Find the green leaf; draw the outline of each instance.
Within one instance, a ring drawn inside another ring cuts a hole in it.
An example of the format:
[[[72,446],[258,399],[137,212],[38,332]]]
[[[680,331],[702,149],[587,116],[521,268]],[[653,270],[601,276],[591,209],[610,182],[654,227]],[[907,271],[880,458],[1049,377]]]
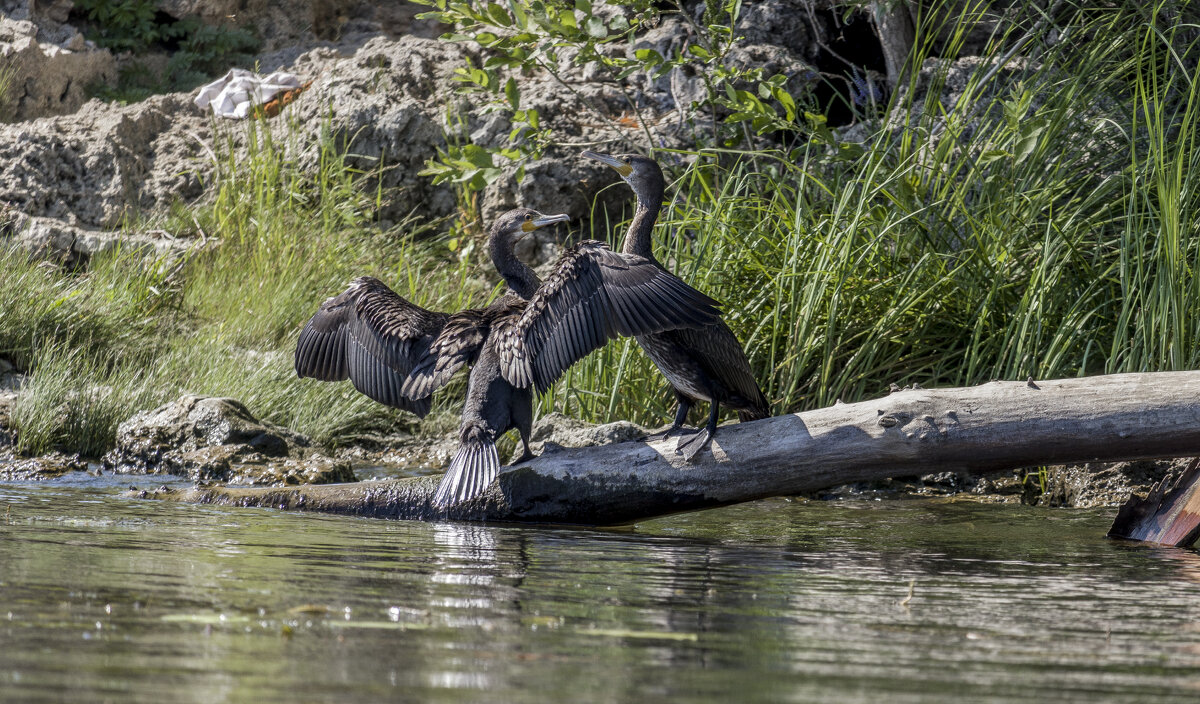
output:
[[[784,108],[787,122],[795,122],[796,114],[795,102],[791,95],[785,90],[781,88],[776,88],[773,92],[774,96]]]
[[[505,96],[510,106],[515,110],[519,109],[520,105],[520,96],[519,89],[513,77],[507,79],[504,89]]]
[[[1014,163],[1020,163],[1036,149],[1038,141],[1039,132],[1021,138],[1015,146],[1013,155]]]
[[[493,156],[491,151],[478,145],[468,144],[463,148],[464,154],[473,165],[480,168],[493,167]]]
[[[836,158],[842,161],[855,162],[865,154],[865,150],[862,145],[854,142],[844,142],[839,144]]]
[[[1014,149],[1014,163],[1020,163],[1036,149],[1040,136],[1046,127],[1046,121],[1040,118],[1027,121],[1022,125],[1020,130],[1021,136]]]
[[[986,165],[1011,156],[1010,152],[1000,149],[985,150],[980,156],[979,163],[982,165]]]
[[[523,30],[527,29],[529,25],[529,18],[525,8],[525,0],[509,0],[509,5],[517,27]]]
[[[586,30],[588,35],[597,39],[602,39],[606,37],[608,32],[603,20],[599,17],[591,16],[586,23]]]
[[[487,15],[497,26],[507,27],[511,26],[513,22],[509,14],[505,9],[495,2],[490,2],[487,8]]]
[[[651,67],[663,63],[664,59],[660,53],[653,49],[639,49],[635,51],[635,58],[642,62],[647,67]]]

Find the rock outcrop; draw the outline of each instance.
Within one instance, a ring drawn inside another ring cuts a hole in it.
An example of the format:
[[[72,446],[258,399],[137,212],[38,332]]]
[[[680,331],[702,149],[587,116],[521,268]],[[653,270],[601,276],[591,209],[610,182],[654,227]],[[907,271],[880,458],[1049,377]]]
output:
[[[87,462],[77,455],[70,455],[59,452],[54,452],[34,458],[23,458],[14,456],[10,451],[0,451],[0,481],[13,481],[24,482],[56,479],[73,472],[84,472],[88,470]]]
[[[159,95],[126,107],[93,100],[70,117],[49,117],[0,127],[0,201],[24,216],[12,229],[23,245],[74,260],[89,254],[73,242],[104,239],[102,232],[119,226],[132,215],[162,212],[174,202],[191,202],[205,195],[223,163],[240,163],[246,154],[249,132],[242,123],[211,120],[193,105],[191,94]],[[384,226],[415,212],[429,219],[456,212],[455,193],[449,185],[434,186],[420,171],[445,143],[447,110],[464,115],[471,140],[494,147],[505,141],[511,126],[503,120],[471,118],[471,104],[445,100],[454,91],[453,72],[468,53],[464,47],[413,37],[375,37],[347,57],[328,47],[307,52],[287,67],[313,85],[282,113],[268,123],[275,143],[304,170],[315,173],[321,161],[320,137],[326,133],[351,167],[373,176],[362,183],[365,189],[381,188],[387,197],[377,214]],[[548,211],[585,215],[596,192],[614,181],[608,170],[564,149],[528,166],[525,180],[517,183],[511,169],[487,188],[480,203],[485,219],[519,204]],[[537,78],[526,87],[524,101],[542,112],[568,140],[610,141],[619,148],[624,136],[612,126],[593,127],[552,81]],[[616,89],[600,82],[575,88],[603,101],[618,101]],[[611,200],[619,204],[630,199],[622,189],[612,189]]]
[[[436,37],[443,29],[435,23],[415,18],[429,8],[403,1],[379,2],[372,0],[158,0],[158,10],[176,19],[196,17],[207,24],[239,26],[253,31],[262,43],[264,52],[322,41],[335,41],[366,34],[409,35]]]
[[[274,147],[283,149],[302,169],[315,173],[321,161],[320,138],[327,134],[352,168],[369,175],[362,187],[386,194],[377,216],[383,227],[413,213],[428,219],[454,214],[460,206],[450,185],[435,186],[418,172],[451,140],[489,147],[506,146],[513,126],[504,115],[480,110],[486,98],[459,96],[453,71],[479,55],[470,44],[454,44],[394,33],[413,29],[412,9],[390,11],[352,0],[290,0],[280,3],[215,0],[163,0],[163,11],[174,16],[196,15],[216,21],[233,14],[235,24],[258,17],[260,32],[277,38],[260,60],[263,70],[288,69],[313,85],[268,124]],[[241,163],[250,137],[244,123],[211,120],[192,104],[192,94],[174,93],[126,106],[92,100],[68,116],[46,117],[0,126],[0,204],[8,204],[24,215],[21,245],[77,262],[89,256],[74,243],[99,239],[131,217],[162,212],[175,202],[192,202],[210,193],[223,163]],[[703,78],[678,72],[653,80],[637,75],[618,80],[602,71],[580,69],[564,63],[557,77],[541,71],[519,77],[522,107],[536,109],[559,145],[594,145],[616,152],[647,146],[685,148],[695,144],[680,110],[688,108]],[[576,146],[560,146],[526,166],[524,179],[517,181],[515,165],[493,164],[500,172],[480,196],[479,207],[485,221],[518,204],[581,218],[589,214],[597,193],[616,181],[604,166],[578,158]],[[754,39],[730,60],[768,64],[796,77],[807,71],[807,58],[817,48],[810,35],[782,30],[796,24],[795,9],[755,6],[748,9],[743,23]],[[665,20],[629,52],[645,44],[669,53],[688,41],[690,25],[677,17]],[[604,190],[601,208],[627,208],[630,198],[624,188]],[[299,54],[297,48],[321,39],[338,39]],[[637,114],[629,113],[629,94],[644,104]],[[345,30],[321,35],[331,22]]]
[[[24,382],[24,375],[18,373],[13,364],[4,358],[0,357],[0,450],[9,447],[15,443],[15,434],[12,429],[10,419],[12,406],[15,402],[18,393]]]
[[[554,412],[537,419],[530,437],[531,447],[537,455],[547,451],[553,452],[558,448],[571,448],[588,447],[636,440],[647,435],[647,431],[636,424],[623,420],[605,424],[593,424],[567,416],[559,412]]]
[[[17,216],[10,224],[10,232],[6,233],[0,221],[0,236],[7,234],[17,244],[35,256],[55,261],[70,269],[84,268],[93,256],[118,249],[127,252],[139,252],[147,255],[175,256],[191,250],[203,242],[193,239],[178,239],[163,230],[139,233],[100,230],[75,226],[54,218]]]
[[[38,2],[34,0],[0,0],[0,82],[7,83],[7,90],[0,92],[0,122],[24,120],[42,116],[73,113],[86,101],[89,86],[115,81],[117,74],[115,59],[108,50],[98,48],[65,20],[72,4],[69,0]]]
[[[185,93],[154,97],[127,107],[92,100],[75,115],[43,118],[21,123],[0,126],[0,199],[26,216],[54,218],[70,225],[91,229],[107,229],[117,227],[125,216],[166,207],[176,200],[191,200],[203,194],[202,178],[212,173],[211,137],[206,144],[197,132],[205,124]]]
[[[1084,508],[1121,505],[1132,495],[1147,495],[1155,484],[1165,479],[1178,477],[1190,462],[1189,458],[1109,463],[1098,462],[1075,465],[1055,466],[1047,468],[1045,490],[1037,497],[1036,503],[1046,506]]]
[[[259,421],[238,401],[226,398],[184,396],[176,401],[132,417],[118,427],[117,447],[104,456],[103,463],[106,470],[126,474],[168,474],[186,476],[194,482],[216,481],[233,484],[262,485],[347,482],[356,480],[348,462],[306,455],[307,439],[283,428]]]

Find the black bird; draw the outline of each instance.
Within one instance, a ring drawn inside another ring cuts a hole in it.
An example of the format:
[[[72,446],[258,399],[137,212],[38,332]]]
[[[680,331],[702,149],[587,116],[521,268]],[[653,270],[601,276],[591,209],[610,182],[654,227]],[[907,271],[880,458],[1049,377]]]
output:
[[[538,228],[568,220],[566,215],[546,216],[526,208],[503,214],[490,229],[488,244],[493,263],[510,288],[490,306],[448,314],[429,311],[402,298],[377,279],[356,278],[345,292],[326,301],[301,332],[296,351],[297,375],[330,381],[350,379],[357,390],[380,402],[424,416],[430,409],[430,396],[466,364],[472,365],[460,428],[460,446],[433,500],[442,507],[471,498],[483,490],[499,472],[494,440],[513,427],[520,431],[524,452],[518,463],[532,457],[527,441],[532,423],[532,387],[545,390],[573,363],[614,336],[710,324],[719,317],[715,302],[642,257],[616,253],[596,241],[584,241],[565,252],[545,285],[512,251],[516,241]]]
[[[637,336],[638,341],[672,386],[678,402],[672,427],[650,439],[662,439],[680,431],[692,406],[700,399],[711,403],[707,426],[689,438],[680,440],[676,450],[690,460],[709,443],[715,433],[721,403],[737,410],[741,422],[765,418],[770,415],[768,402],[757,384],[742,347],[728,326],[719,317],[713,324],[700,328],[685,328]],[[637,155],[613,155],[584,151],[581,156],[599,161],[614,169],[632,189],[636,197],[635,214],[623,242],[622,253],[643,257],[661,267],[652,250],[652,232],[660,211],[665,188],[665,179],[659,166],[654,160]]]

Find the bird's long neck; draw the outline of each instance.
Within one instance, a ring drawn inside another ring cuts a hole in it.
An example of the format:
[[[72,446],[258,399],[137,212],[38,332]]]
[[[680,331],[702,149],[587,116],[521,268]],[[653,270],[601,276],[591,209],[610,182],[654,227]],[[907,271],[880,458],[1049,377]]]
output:
[[[624,238],[622,251],[627,254],[634,254],[653,260],[652,239],[653,230],[661,210],[664,190],[662,186],[652,187],[645,192],[634,192],[637,198],[634,216]]]
[[[534,271],[516,256],[511,244],[506,244],[507,238],[494,233],[489,238],[489,252],[495,267],[510,288],[520,297],[528,300],[534,295],[541,283]]]

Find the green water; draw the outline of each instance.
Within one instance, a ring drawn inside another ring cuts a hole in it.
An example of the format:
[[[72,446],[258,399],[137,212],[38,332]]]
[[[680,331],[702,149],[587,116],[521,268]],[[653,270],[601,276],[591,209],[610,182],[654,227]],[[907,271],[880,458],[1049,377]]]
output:
[[[125,482],[82,476],[50,484],[0,484],[0,700],[18,702],[367,702],[394,701],[496,702],[789,701],[890,702],[1038,701],[1200,701],[1200,554],[1105,540],[1110,511],[1076,511],[909,500],[822,503],[775,500],[651,521],[621,530],[407,523],[161,503],[120,497]]]

